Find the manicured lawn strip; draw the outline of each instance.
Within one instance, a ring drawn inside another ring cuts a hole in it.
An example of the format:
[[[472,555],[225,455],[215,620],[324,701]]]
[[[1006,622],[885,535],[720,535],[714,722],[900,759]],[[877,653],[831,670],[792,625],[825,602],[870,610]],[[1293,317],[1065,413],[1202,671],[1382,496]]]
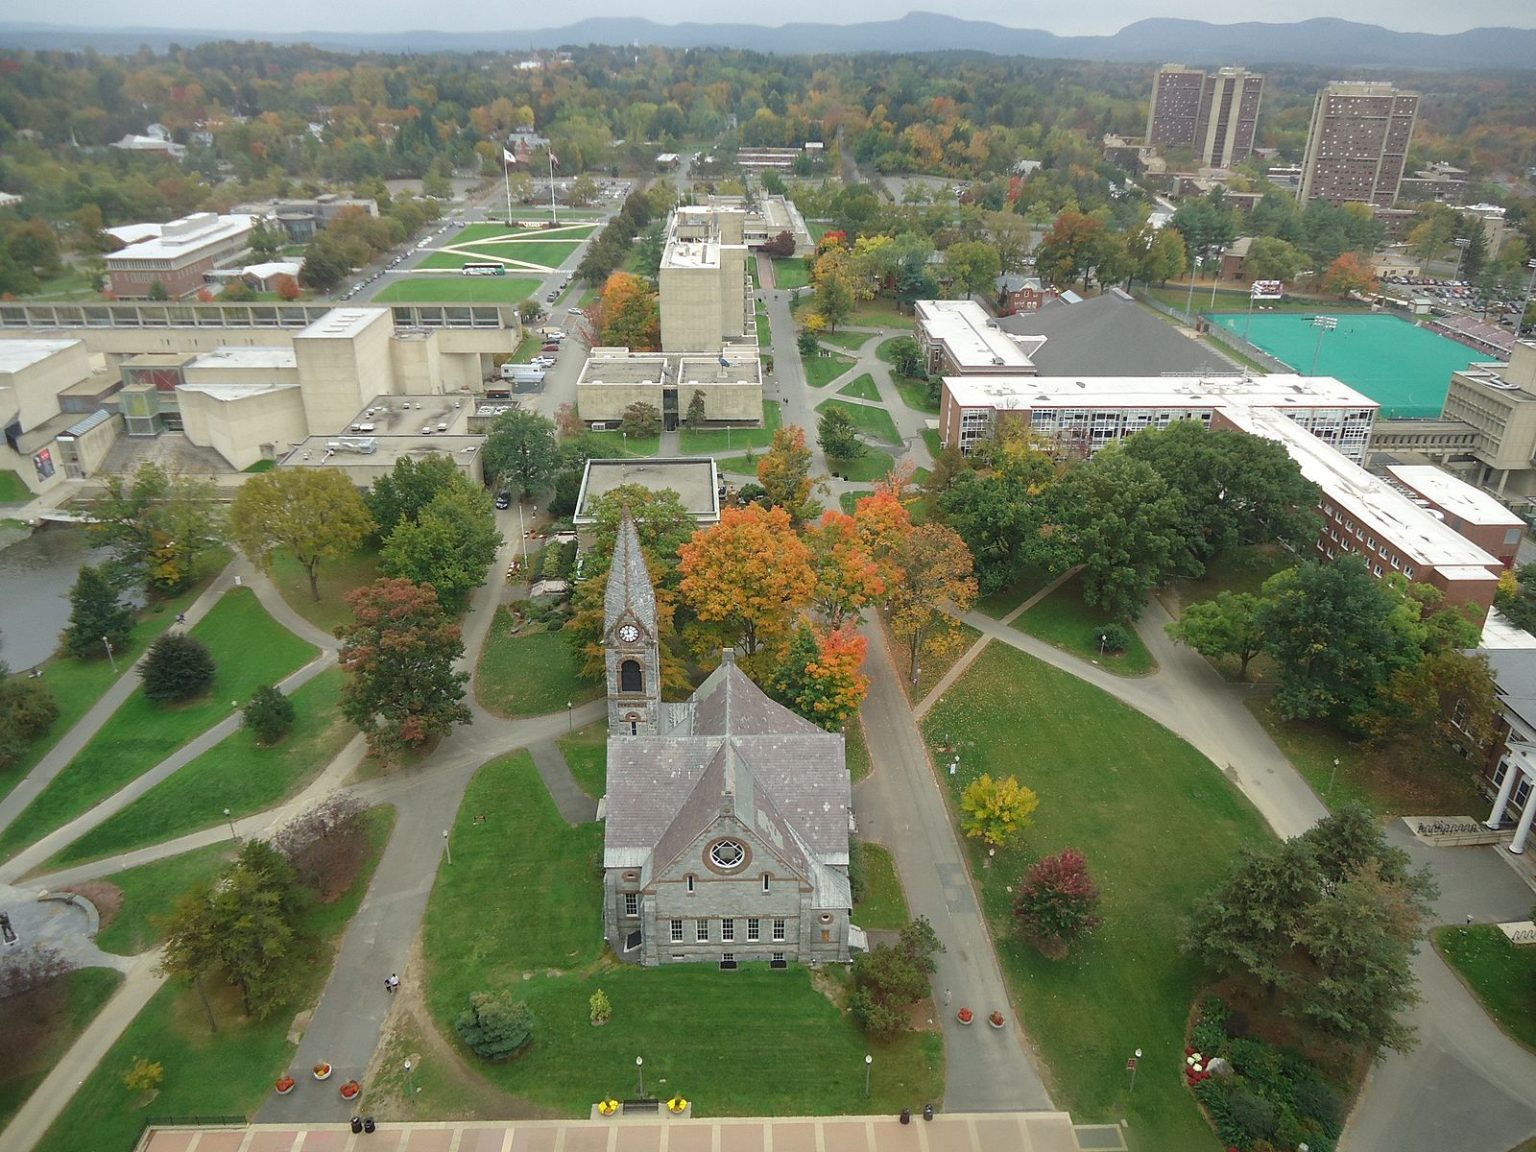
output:
[[[452,1038],[452,1023],[473,991],[510,988],[529,1003],[537,1023],[533,1047],[520,1059],[503,1064],[472,1063],[492,1084],[565,1115],[586,1115],[593,1101],[606,1095],[629,1096],[634,1090],[634,1054],[644,1054],[647,1090],[664,1096],[679,1091],[694,1101],[699,1115],[821,1113],[887,1111],[941,1095],[942,1055],[936,1037],[911,1036],[892,1046],[877,1046],[873,1099],[863,1098],[864,1039],[836,1006],[814,988],[804,968],[774,971],[755,964],[725,975],[708,965],[677,965],[648,970],[630,966],[593,968],[601,949],[600,823],[571,828],[560,819],[526,752],[483,767],[468,790],[453,832],[454,866],[441,868],[426,914],[427,997],[440,1031]],[[683,1004],[696,1025],[730,1034],[736,1042],[762,1052],[794,1044],[795,1060],[781,1062],[770,1078],[752,1061],[725,1060],[676,1026]],[[594,1029],[588,1021],[588,999],[599,986],[609,995],[614,1013],[609,1025]]]
[[[748,478],[756,479],[757,471],[758,457],[748,455],[721,458],[716,457],[716,466],[720,471]]]
[[[853,921],[867,931],[898,931],[910,921],[910,913],[890,852],[879,844],[855,840],[853,847],[857,868],[863,884],[862,897],[855,902]]]
[[[476,245],[486,241],[527,240],[538,240],[548,237],[571,237],[579,239],[589,236],[597,229],[595,224],[582,222],[570,224],[562,223],[559,230],[538,228],[527,229],[509,228],[502,224],[490,223],[469,224],[453,236],[449,242],[455,245]],[[514,211],[514,218],[525,216],[531,218],[541,212],[547,218],[548,208],[540,210],[531,209]],[[507,245],[494,243],[487,245],[487,250],[494,250]]]
[[[1051,1071],[1055,1103],[1081,1123],[1129,1119],[1132,1147],[1148,1149],[1215,1150],[1217,1143],[1180,1079],[1187,1012],[1205,974],[1179,947],[1180,921],[1197,899],[1219,881],[1239,847],[1272,841],[1262,820],[1216,767],[1171,733],[1091,686],[1003,645],[991,645],[924,721],[923,728],[935,762],[961,755],[957,776],[940,775],[952,802],[978,774],[1014,775],[1040,795],[1033,826],[986,867],[985,853],[968,841],[982,901],[1018,1011]],[[1035,859],[1070,846],[1083,850],[1102,895],[1103,926],[1062,961],[1048,961],[1020,940],[1012,925],[1010,887]],[[1126,1096],[1126,1038],[1146,1052],[1134,1096]]]
[[[1474,785],[1463,761],[1447,759],[1443,764],[1423,767],[1408,763],[1389,748],[1372,753],[1351,741],[1337,729],[1321,723],[1282,720],[1270,709],[1268,696],[1245,696],[1244,702],[1295,768],[1300,772],[1323,803],[1331,808],[1350,802],[1363,803],[1379,816],[1477,812],[1488,803]]]
[[[345,594],[380,578],[378,553],[369,547],[349,556],[334,560],[323,560],[318,569],[319,601],[312,598],[308,577],[301,565],[282,552],[273,554],[270,576],[290,607],[316,627],[333,634],[338,626],[353,623],[352,609],[345,602]]]
[[[1145,675],[1157,667],[1142,641],[1132,628],[1122,625],[1129,638],[1129,643],[1123,654],[1100,653],[1097,637],[1097,629],[1116,621],[1108,614],[1083,602],[1080,577],[1067,581],[1033,607],[1015,619],[1012,627],[1088,660],[1094,660],[1111,672],[1129,676]]]
[[[0,470],[0,503],[27,503],[31,498],[31,494],[25,483],[14,470]]]
[[[259,746],[246,730],[237,731],[59,853],[50,864],[62,866],[155,844],[222,822],[226,809],[236,819],[264,810],[297,794],[325,769],[357,732],[338,711],[344,674],[332,666],[291,695],[297,713],[294,728],[282,742],[270,749]]]
[[[1536,948],[1513,945],[1496,925],[1475,925],[1470,927],[1443,927],[1434,931],[1433,940],[1438,951],[1471,988],[1484,1008],[1511,1037],[1528,1048],[1536,1050]]]
[[[542,715],[564,710],[567,703],[584,703],[601,695],[603,686],[582,677],[568,639],[560,632],[541,631],[536,624],[514,635],[512,616],[506,612],[498,612],[479,659],[473,686],[481,705],[500,715],[515,717]]]
[[[856,326],[874,327],[882,325],[887,328],[900,325],[901,334],[909,333],[913,318],[910,311],[903,312],[899,302],[886,298],[877,298],[869,301],[859,301],[847,323]]]
[[[90,709],[123,673],[114,670],[103,652],[102,658],[82,660],[66,656],[50,658],[44,665],[46,680],[60,712],[47,731],[33,743],[15,766],[0,774],[0,799],[10,792]],[[119,669],[127,669],[159,635],[172,625],[177,614],[190,606],[212,578],[228,562],[228,554],[220,550],[198,566],[204,574],[190,589],[169,600],[155,602],[141,611],[127,647],[116,654]]]
[[[855,362],[853,358],[836,353],[826,355],[818,354],[808,357],[802,356],[802,363],[807,382],[811,387],[823,388],[852,367]]]
[[[393,281],[373,297],[374,302],[461,302],[518,303],[532,296],[539,288],[540,280],[509,275],[504,277],[439,275],[435,276],[409,276]]]
[[[559,740],[559,746],[572,776],[583,792],[594,799],[599,799],[606,793],[606,754],[607,730],[605,723],[601,722],[587,726],[573,734]]]
[[[767,352],[771,350],[773,345],[769,318],[764,314],[758,313],[755,318],[756,333],[760,352]]]
[[[781,406],[773,401],[763,401],[763,426],[759,428],[706,429],[697,430],[684,428],[680,431],[680,449],[686,455],[713,455],[751,448],[767,447],[771,444],[774,432],[783,424]]]
[[[822,342],[831,344],[849,351],[857,351],[875,337],[875,333],[855,331],[838,331],[825,333],[819,338]]]
[[[847,480],[857,482],[869,482],[877,480],[889,473],[894,464],[894,457],[889,453],[875,447],[867,447],[864,455],[850,461],[840,458],[829,458],[829,467],[839,476]]]
[[[487,261],[491,262],[518,261],[544,266],[551,269],[558,268],[582,243],[581,239],[560,240],[525,239],[518,238],[500,242],[489,240],[474,242],[454,241],[456,251],[434,251],[416,264],[416,268],[439,269],[457,271],[467,262]],[[515,273],[516,269],[508,267],[508,275]]]
[[[872,768],[861,717],[856,716],[849,721],[844,731],[845,739],[845,760],[852,782],[857,783],[869,775]]]
[[[876,402],[880,402],[880,393],[873,379],[868,373],[864,373],[839,389],[838,394]]]
[[[104,951],[122,955],[134,955],[158,946],[165,935],[155,921],[170,914],[178,898],[200,880],[211,880],[239,850],[233,842],[222,842],[111,874],[101,879],[122,891],[122,905],[110,924],[97,934],[96,943]]]
[[[834,398],[824,401],[815,407],[821,413],[836,407],[845,411],[858,429],[873,438],[888,444],[900,444],[900,437],[888,412],[883,408],[846,402]]]
[[[129,1152],[139,1135],[146,1113],[138,1105],[138,1094],[123,1087],[122,1078],[136,1056],[163,1063],[165,1076],[152,1108],[156,1116],[252,1115],[271,1092],[274,1081],[287,1067],[295,1047],[287,1040],[295,1012],[313,1004],[330,972],[337,938],[358,908],[393,824],[394,810],[376,807],[369,815],[370,857],[349,891],[332,904],[313,907],[304,926],[318,939],[312,963],[295,965],[292,1004],[260,1022],[243,1017],[237,991],[213,978],[204,982],[221,1031],[211,1034],[196,991],[178,981],[169,981],[155,994],[75,1094],[71,1104],[37,1145],[38,1152],[74,1152],[87,1148],[111,1152]]]
[[[655,455],[659,450],[661,433],[646,436],[631,434],[627,435],[619,430],[609,431],[593,432],[589,431],[587,435],[602,443],[608,458],[619,458],[625,456],[646,457]]]
[[[851,516],[855,514],[857,501],[873,494],[872,490],[854,490],[839,494],[839,505],[844,513]]]
[[[774,277],[774,287],[778,289],[791,289],[807,286],[810,282],[810,276],[803,259],[796,257],[787,257],[773,259]]]
[[[27,1062],[0,1057],[0,1131],[7,1127],[17,1112],[88,1025],[122,982],[122,975],[113,969],[94,967],[73,970],[60,977],[61,987],[49,994],[48,1019],[28,1021],[33,1027],[43,1029],[47,1039],[33,1050]]]
[[[202,698],[177,706],[162,706],[149,701],[137,688],[80,753],[14,821],[0,838],[0,859],[61,826],[159,763],[182,745],[232,713],[231,701],[245,702],[256,688],[282,679],[312,658],[316,650],[270,619],[249,588],[230,589],[190,632],[210,648],[217,670],[212,688]]]
[[[936,414],[941,410],[938,401],[930,398],[930,384],[925,380],[921,381],[911,379],[892,370],[891,378],[904,404],[915,411]]]
[[[1012,584],[986,597],[979,598],[974,606],[977,610],[994,619],[1002,619],[1027,599],[1049,584],[1052,576],[1042,570],[1032,568],[1027,570]]]
[[[938,429],[925,427],[921,431],[921,436],[931,455],[935,460],[943,452],[943,445]]]

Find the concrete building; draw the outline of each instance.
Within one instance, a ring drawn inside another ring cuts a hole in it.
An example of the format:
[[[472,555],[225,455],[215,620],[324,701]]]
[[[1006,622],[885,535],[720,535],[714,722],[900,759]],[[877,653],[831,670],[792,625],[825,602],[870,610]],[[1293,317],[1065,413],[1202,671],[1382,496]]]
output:
[[[292,347],[226,348],[190,359],[181,369],[182,381],[174,390],[181,426],[192,444],[215,449],[235,469],[242,470],[259,461],[272,459],[308,435],[297,357]]]
[[[66,479],[84,479],[96,475],[122,431],[123,420],[121,416],[105,410],[97,410],[58,434],[55,438],[58,466]]]
[[[736,665],[728,648],[720,665],[686,702],[663,703],[656,600],[634,525],[626,516],[616,546],[604,601],[609,727],[604,854],[603,936],[621,960],[648,965],[707,962],[728,970],[751,960],[785,968],[790,963],[847,962],[865,939],[851,923],[852,899],[848,876],[851,796],[842,735],[828,733],[771,700]]]
[[[298,442],[279,462],[279,468],[337,468],[362,488],[390,472],[398,459],[406,458],[420,459],[433,454],[447,455],[467,478],[478,485],[484,482],[480,453],[483,435],[469,433],[469,420],[476,407],[463,398],[449,395],[413,395],[383,394],[374,396],[326,435],[313,435]]]
[[[80,420],[79,414],[65,414],[58,397],[68,388],[88,379],[92,373],[92,360],[84,342],[77,339],[0,340],[0,424],[4,429],[5,444],[0,449],[0,468],[15,472],[33,492],[40,492],[63,479],[53,438]]]
[[[1324,520],[1314,551],[1329,559],[1352,554],[1361,555],[1372,574],[1379,578],[1393,572],[1442,590],[1448,605],[1470,604],[1477,608],[1479,626],[1492,605],[1502,562],[1386,481],[1376,477],[1276,409],[1235,405],[1221,410],[1219,423],[1281,443],[1307,479],[1322,491],[1319,508]]]
[[[139,228],[158,230],[105,257],[109,292],[117,298],[150,297],[156,283],[173,299],[190,296],[205,285],[205,274],[217,267],[234,262],[247,251],[249,235],[256,221],[253,216],[199,213],[160,225],[144,225]]]
[[[1360,202],[1381,208],[1391,208],[1397,199],[1418,110],[1419,94],[1400,91],[1387,82],[1333,82],[1316,95],[1298,197],[1304,203],[1315,198],[1335,203]]]
[[[1017,339],[1001,329],[984,308],[970,300],[919,300],[914,303],[914,333],[929,373],[950,376],[998,375],[1011,376],[1032,375],[1037,371],[1029,355]]]
[[[938,424],[942,444],[967,451],[991,435],[1000,420],[1019,420],[1054,444],[1063,454],[1088,455],[1148,427],[1164,428],[1179,420],[1195,420],[1207,427],[1217,426],[1221,412],[1229,407],[1276,410],[1356,464],[1364,461],[1378,404],[1333,378],[1277,374],[1251,377],[1145,376],[1106,377],[984,376],[945,376]]]
[[[682,207],[673,210],[658,275],[661,346],[667,352],[713,352],[728,344],[755,343],[755,326],[746,265],[748,250],[744,240],[745,212],[742,208]]]
[[[373,198],[349,197],[331,193],[326,193],[309,199],[280,199],[236,205],[231,211],[275,220],[284,230],[292,243],[307,243],[344,211],[351,210],[375,217],[379,215],[377,203]]]
[[[1399,191],[1399,200],[1405,203],[1419,203],[1432,201],[1454,206],[1465,204],[1469,183],[1469,172],[1444,162],[1437,162],[1402,178]]]
[[[1442,413],[1442,421],[1454,421],[1471,429],[1475,436],[1471,452],[1475,464],[1471,481],[1482,489],[1492,487],[1500,497],[1507,492],[1527,497],[1536,496],[1536,391],[1536,341],[1524,340],[1515,343],[1508,363],[1479,363],[1453,373]]]
[[[1487,659],[1496,684],[1501,710],[1500,734],[1486,762],[1483,781],[1485,791],[1493,798],[1493,805],[1485,825],[1497,831],[1513,823],[1516,829],[1508,850],[1518,855],[1525,851],[1536,814],[1536,716],[1536,643],[1527,633],[1509,629],[1517,638],[1508,645],[1490,643],[1487,629],[1481,654]]]
[[[687,417],[696,393],[702,397],[705,421],[714,426],[757,426],[762,422],[762,371],[757,355],[746,349],[732,349],[718,356],[676,355],[664,353],[632,353],[626,348],[594,348],[577,380],[577,404],[581,419],[590,425],[616,426],[632,403],[646,403],[658,409],[666,430],[676,429]]]
[[[1156,76],[1149,108],[1146,144],[1163,149],[1191,147],[1199,167],[1227,169],[1251,156],[1265,77],[1238,67],[1224,67],[1210,73],[1180,65],[1165,65]]]
[[[380,384],[393,381],[390,342],[394,329],[387,310],[378,308],[337,308],[293,337],[293,348],[298,369],[305,380],[314,382],[302,391],[307,426],[319,435],[343,427],[371,396],[380,391]],[[382,390],[393,393],[392,386]]]
[[[703,457],[595,459],[587,462],[572,521],[581,530],[595,523],[594,504],[603,496],[619,487],[635,484],[656,492],[669,489],[677,494],[683,507],[697,524],[705,526],[719,522],[721,499],[725,484],[713,457]]]
[[[1431,465],[1390,465],[1385,470],[1390,481],[1398,485],[1412,501],[1433,511],[1449,527],[1497,558],[1504,569],[1513,569],[1526,526],[1523,520],[1490,496],[1442,469]]]

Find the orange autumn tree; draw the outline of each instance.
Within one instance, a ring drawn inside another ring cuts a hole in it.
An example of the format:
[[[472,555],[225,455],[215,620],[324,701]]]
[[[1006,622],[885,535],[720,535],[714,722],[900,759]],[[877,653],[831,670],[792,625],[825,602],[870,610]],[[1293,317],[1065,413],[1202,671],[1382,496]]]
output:
[[[641,277],[626,272],[614,272],[606,281],[598,304],[597,326],[601,343],[610,346],[627,346],[633,351],[654,351],[660,348],[658,296]]]
[[[869,681],[860,671],[867,649],[867,641],[849,625],[822,631],[803,622],[796,630],[785,658],[767,687],[771,695],[801,716],[828,730],[841,730],[857,712],[866,694]]]
[[[1374,291],[1377,283],[1375,275],[1367,257],[1355,252],[1345,252],[1338,256],[1329,266],[1322,279],[1321,287],[1324,292],[1346,298],[1351,292]]]
[[[877,483],[875,492],[856,501],[854,519],[863,549],[876,566],[881,580],[888,591],[898,575],[893,558],[912,531],[911,517],[902,497],[903,487],[900,475],[894,471],[886,479]]]
[[[707,643],[739,646],[751,671],[768,662],[787,645],[790,629],[816,588],[810,550],[796,535],[784,508],[752,506],[723,509],[719,523],[698,532],[680,548],[681,594],[701,622]]]
[[[769,450],[758,463],[757,471],[758,481],[767,494],[770,503],[784,509],[795,528],[820,514],[821,507],[810,495],[816,482],[810,475],[811,455],[803,428],[791,425],[776,430]]]
[[[958,617],[968,611],[978,596],[972,556],[962,538],[946,525],[926,524],[913,529],[891,558],[897,574],[887,598],[891,631],[908,648],[910,680],[917,683],[920,657],[925,651],[939,658],[952,654],[966,642]]]
[[[883,595],[886,585],[885,575],[867,547],[856,519],[836,510],[828,510],[817,523],[808,526],[804,539],[811,553],[816,582],[811,603],[832,628],[837,628],[850,618],[858,618],[862,609]]]

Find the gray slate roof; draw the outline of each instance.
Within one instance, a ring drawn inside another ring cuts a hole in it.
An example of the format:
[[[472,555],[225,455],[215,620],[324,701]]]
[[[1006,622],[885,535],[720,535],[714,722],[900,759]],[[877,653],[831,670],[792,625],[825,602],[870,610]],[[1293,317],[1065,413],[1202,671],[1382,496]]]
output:
[[[997,322],[1002,329],[1018,335],[1044,335],[1049,339],[1031,354],[1041,376],[1142,376],[1166,373],[1200,374],[1210,372],[1233,373],[1238,367],[1184,334],[1152,310],[1113,291],[1070,306],[1052,306],[1038,312],[1002,318]]]
[[[611,629],[625,613],[632,614],[651,636],[657,635],[655,596],[633,518],[626,511],[620,525],[604,598],[605,630]]]
[[[1506,712],[1516,717],[1532,731],[1536,731],[1536,648],[1480,650],[1487,658],[1495,680],[1498,697]]]

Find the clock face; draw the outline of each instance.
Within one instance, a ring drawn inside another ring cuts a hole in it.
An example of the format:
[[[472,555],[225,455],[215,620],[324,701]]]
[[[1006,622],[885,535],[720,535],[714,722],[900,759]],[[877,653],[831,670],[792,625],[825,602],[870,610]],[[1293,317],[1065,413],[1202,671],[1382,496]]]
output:
[[[625,624],[619,631],[619,638],[626,643],[633,643],[639,639],[640,633],[638,628],[632,624]]]

